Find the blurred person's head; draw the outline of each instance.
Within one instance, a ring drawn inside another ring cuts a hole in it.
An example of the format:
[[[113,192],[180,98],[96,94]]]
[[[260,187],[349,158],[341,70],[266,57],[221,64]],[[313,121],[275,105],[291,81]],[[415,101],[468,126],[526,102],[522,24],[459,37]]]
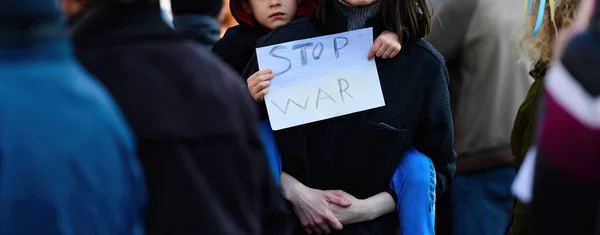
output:
[[[535,63],[540,63],[546,66],[549,65],[553,55],[553,47],[557,34],[557,30],[559,31],[568,27],[572,23],[577,7],[581,0],[555,0],[555,23],[551,19],[550,3],[545,5],[543,21],[542,22],[539,31],[533,37],[532,35],[537,19],[540,1],[548,1],[546,0],[533,0],[531,8],[531,12],[528,16],[525,33],[521,41],[521,47],[529,58],[530,57]]]
[[[25,24],[46,21],[60,21],[60,14],[55,0],[2,0],[0,3],[0,25],[6,26],[9,25],[19,25],[23,26]]]
[[[146,8],[150,7],[153,8],[160,9],[160,0],[59,0],[61,9],[63,15],[69,18],[83,11],[84,9],[95,6],[112,6],[135,9],[136,8]]]
[[[211,16],[212,17],[217,18],[223,7],[223,0],[170,0],[171,10],[174,16],[190,14]]]

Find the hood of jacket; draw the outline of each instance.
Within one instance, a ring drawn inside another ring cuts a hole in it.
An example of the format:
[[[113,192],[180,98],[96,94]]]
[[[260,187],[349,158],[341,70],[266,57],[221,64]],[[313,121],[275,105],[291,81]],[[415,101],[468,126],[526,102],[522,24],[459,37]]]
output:
[[[230,0],[230,10],[232,15],[239,24],[244,26],[253,27],[262,27],[258,25],[255,19],[252,15],[247,13],[240,2],[244,0]],[[296,17],[308,16],[315,11],[317,4],[317,0],[300,0],[299,3]]]
[[[61,19],[61,15],[56,0],[32,0],[22,1],[4,0],[0,2],[0,45],[9,45],[29,43],[57,39],[66,39],[65,28]]]
[[[0,29],[13,26],[22,26],[27,23],[44,21],[45,22],[60,22],[61,16],[56,0],[29,0],[25,1],[9,0],[0,1]]]

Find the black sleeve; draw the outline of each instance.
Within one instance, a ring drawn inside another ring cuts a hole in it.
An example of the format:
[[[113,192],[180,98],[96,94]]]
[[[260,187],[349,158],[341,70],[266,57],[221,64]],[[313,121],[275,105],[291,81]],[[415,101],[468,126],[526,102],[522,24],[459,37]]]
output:
[[[456,169],[455,161],[456,159],[456,154],[454,150],[454,141],[453,124],[449,98],[448,81],[448,73],[445,66],[441,63],[435,63],[430,66],[429,71],[437,71],[430,75],[434,78],[430,80],[427,92],[422,109],[422,113],[419,122],[420,123],[413,143],[416,148],[432,159],[436,170],[437,177],[437,187],[436,191],[438,195],[447,190],[453,179]]]
[[[212,48],[212,53],[219,57],[224,62],[230,66],[236,71],[238,75],[242,73],[247,63],[248,56],[244,47],[239,41],[242,36],[238,31],[240,31],[235,27],[227,29],[227,30],[223,37],[214,44]],[[245,83],[247,77],[241,77],[239,81]]]

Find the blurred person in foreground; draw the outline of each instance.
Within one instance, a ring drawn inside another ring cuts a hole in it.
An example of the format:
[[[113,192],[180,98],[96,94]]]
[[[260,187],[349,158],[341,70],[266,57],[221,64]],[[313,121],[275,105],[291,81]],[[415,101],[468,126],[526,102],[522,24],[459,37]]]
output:
[[[236,74],[199,47],[195,43],[180,36],[163,21],[158,1],[147,0],[122,1],[118,0],[61,0],[64,14],[68,17],[71,26],[76,55],[86,68],[103,82],[118,102],[138,139],[138,150],[146,175],[149,191],[149,203],[146,218],[146,232],[151,235],[176,234],[249,234],[262,235],[267,234],[286,235],[291,222],[288,211],[268,169],[267,161],[258,134],[258,114],[252,107],[252,100],[239,85]]]
[[[223,0],[171,0],[171,11],[173,15],[173,23],[175,30],[183,34],[184,36],[197,42],[206,50],[210,50],[216,41],[220,39],[220,34],[221,26],[218,18],[223,8]]]
[[[450,191],[450,199],[452,206],[452,229],[454,235],[503,235],[510,222],[513,199],[510,189],[515,173],[512,167],[513,157],[511,153],[510,142],[511,129],[519,106],[526,94],[531,81],[527,75],[527,65],[519,62],[518,38],[520,31],[515,25],[522,25],[525,21],[525,16],[522,10],[522,0],[491,1],[487,0],[446,0],[439,7],[432,21],[432,33],[427,39],[444,57],[450,69],[456,72],[450,77],[451,85],[451,100],[453,111],[457,157],[457,173],[453,186]]]
[[[146,196],[143,174],[136,156],[134,139],[121,113],[107,91],[85,71],[72,55],[71,46],[55,0],[32,0],[28,1],[0,1],[0,235],[53,234],[143,235],[143,212]]]
[[[511,145],[513,154],[515,157],[514,166],[517,173],[520,169],[527,152],[534,143],[537,128],[536,117],[543,91],[543,84],[545,75],[548,69],[551,65],[551,60],[554,54],[554,50],[553,45],[556,39],[557,31],[567,28],[571,23],[573,19],[575,10],[581,0],[556,0],[553,8],[551,4],[546,4],[546,0],[542,0],[545,4],[545,8],[541,9],[543,17],[538,21],[538,13],[540,10],[541,0],[532,0],[528,17],[525,34],[521,41],[521,47],[525,54],[532,60],[534,67],[529,73],[534,79],[525,99],[521,105],[515,120],[511,136]],[[521,201],[517,200],[513,209],[513,220],[508,232],[509,235],[528,235],[532,234],[530,206]],[[535,26],[540,20],[540,27],[536,30]],[[554,13],[554,20],[552,20],[552,10]]]
[[[537,155],[535,164],[532,205],[533,225],[533,234],[546,235],[561,234],[593,235],[600,231],[598,212],[600,196],[600,117],[600,82],[597,68],[600,64],[600,23],[600,16],[595,9],[598,0],[582,0],[573,24],[567,29],[560,33],[555,50],[556,58],[545,79],[544,90],[544,100],[540,122],[540,128],[537,143]]]

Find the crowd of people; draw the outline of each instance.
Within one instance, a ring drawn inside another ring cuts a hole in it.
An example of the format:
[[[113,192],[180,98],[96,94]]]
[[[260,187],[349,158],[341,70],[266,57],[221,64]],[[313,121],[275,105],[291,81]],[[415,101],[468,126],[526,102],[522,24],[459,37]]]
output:
[[[410,0],[169,0],[167,10],[162,0],[4,0],[0,2],[0,234],[13,235],[165,235],[169,234],[248,235],[330,234],[351,235],[475,235],[600,234],[600,147],[599,81],[593,67],[599,64],[600,40],[595,0]],[[373,43],[358,60],[374,60],[385,106],[273,131],[264,100],[278,75],[270,68],[259,69],[256,48],[372,27]],[[513,188],[525,186],[525,196],[514,197]]]

